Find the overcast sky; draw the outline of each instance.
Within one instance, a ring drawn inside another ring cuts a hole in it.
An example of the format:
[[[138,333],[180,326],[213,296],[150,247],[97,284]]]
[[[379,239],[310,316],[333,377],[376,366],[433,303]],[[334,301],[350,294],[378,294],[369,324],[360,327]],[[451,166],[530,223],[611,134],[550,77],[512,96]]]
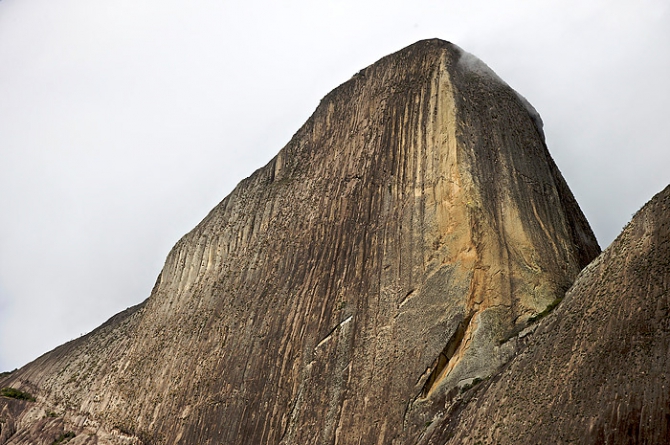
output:
[[[420,39],[436,37],[451,41],[478,56],[535,106],[543,117],[549,149],[604,247],[609,244],[638,208],[670,182],[670,85],[670,3],[666,0],[386,1],[68,0],[1,0],[0,5],[0,371],[18,367],[62,343],[88,332],[116,313],[147,298],[170,248],[242,180],[270,160],[311,114],[323,96],[369,64]]]

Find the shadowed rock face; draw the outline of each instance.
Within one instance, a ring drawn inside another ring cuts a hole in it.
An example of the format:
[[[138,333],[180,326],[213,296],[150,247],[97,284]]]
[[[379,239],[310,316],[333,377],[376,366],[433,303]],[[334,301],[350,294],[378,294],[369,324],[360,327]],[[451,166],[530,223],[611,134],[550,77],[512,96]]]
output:
[[[424,443],[439,444],[517,444],[521,443],[584,444],[670,444],[670,384],[668,372],[670,368],[670,185],[641,209],[609,248],[582,272],[562,303],[551,315],[543,319],[533,335],[528,337],[528,345],[500,374],[465,396],[460,407],[438,425]]]
[[[421,41],[368,67],[326,96],[308,121],[270,163],[245,180],[172,250],[148,301],[121,314],[91,334],[48,353],[0,382],[34,392],[40,400],[29,409],[16,407],[19,402],[2,400],[15,431],[31,427],[25,412],[52,409],[73,430],[100,443],[205,444],[412,443],[425,436],[426,426],[465,383],[492,374],[514,354],[518,341],[507,341],[570,286],[580,270],[600,252],[597,242],[545,146],[539,118],[528,104],[478,60],[446,41]]]

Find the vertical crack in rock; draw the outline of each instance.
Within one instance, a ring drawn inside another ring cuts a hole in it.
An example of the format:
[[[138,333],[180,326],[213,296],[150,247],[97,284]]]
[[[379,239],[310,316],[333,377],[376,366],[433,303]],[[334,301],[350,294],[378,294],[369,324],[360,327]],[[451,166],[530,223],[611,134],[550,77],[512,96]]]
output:
[[[420,393],[422,398],[427,397],[436,386],[444,377],[443,373],[448,369],[449,362],[455,355],[461,345],[473,316],[469,316],[461,321],[441,352],[430,367],[431,371]]]

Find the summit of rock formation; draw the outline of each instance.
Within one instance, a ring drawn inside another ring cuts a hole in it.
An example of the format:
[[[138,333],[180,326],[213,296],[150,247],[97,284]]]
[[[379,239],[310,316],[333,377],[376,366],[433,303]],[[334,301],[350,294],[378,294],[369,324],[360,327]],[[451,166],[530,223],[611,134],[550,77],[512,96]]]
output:
[[[55,349],[1,380],[0,385],[30,392],[38,402],[0,398],[0,444],[51,443],[60,434],[75,433],[71,443],[218,444],[411,444],[424,439],[427,427],[473,382],[493,377],[520,349],[520,337],[536,317],[562,298],[581,270],[601,252],[596,239],[545,145],[541,120],[533,108],[479,60],[449,42],[426,39],[380,60],[328,94],[305,124],[275,158],[244,181],[172,249],[148,300],[117,315],[88,335]]]

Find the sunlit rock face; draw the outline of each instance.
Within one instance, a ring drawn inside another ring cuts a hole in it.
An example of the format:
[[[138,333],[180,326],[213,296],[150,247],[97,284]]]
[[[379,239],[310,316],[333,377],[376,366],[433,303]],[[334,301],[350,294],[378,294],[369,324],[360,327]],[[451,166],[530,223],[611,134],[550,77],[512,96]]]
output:
[[[1,383],[34,391],[39,401],[34,404],[3,400],[15,432],[32,427],[24,413],[37,408],[54,412],[64,428],[104,443],[187,444],[338,444],[415,443],[465,384],[493,375],[517,351],[516,336],[533,317],[565,293],[579,272],[600,252],[594,235],[545,147],[540,118],[528,103],[475,58],[448,42],[428,39],[381,59],[327,95],[307,122],[273,160],[244,181],[172,249],[148,301],[121,314],[87,336],[56,349],[8,377]]]

